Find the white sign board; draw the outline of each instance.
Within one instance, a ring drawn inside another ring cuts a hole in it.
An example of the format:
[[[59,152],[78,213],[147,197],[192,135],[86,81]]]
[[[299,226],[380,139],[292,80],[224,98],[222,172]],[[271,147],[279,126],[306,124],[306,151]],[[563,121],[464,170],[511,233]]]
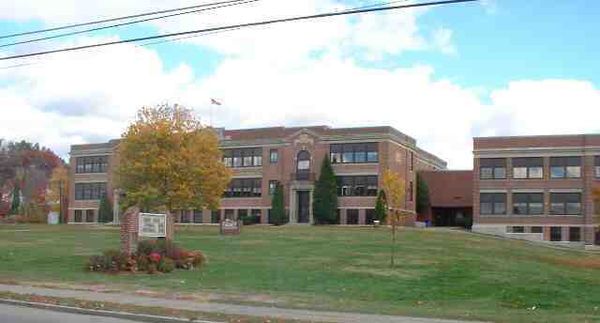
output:
[[[143,213],[139,213],[139,231],[138,233],[140,237],[148,237],[159,238],[166,237],[166,220],[167,218],[166,214],[159,214]]]

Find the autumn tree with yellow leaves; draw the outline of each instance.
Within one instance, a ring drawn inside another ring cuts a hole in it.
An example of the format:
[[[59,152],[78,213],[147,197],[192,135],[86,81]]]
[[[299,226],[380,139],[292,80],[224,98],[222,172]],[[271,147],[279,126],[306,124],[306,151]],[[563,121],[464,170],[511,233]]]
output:
[[[123,135],[118,148],[119,154],[118,178],[119,188],[125,192],[124,206],[138,205],[143,211],[154,211],[162,209],[172,210],[193,208],[198,209],[218,209],[222,194],[230,180],[231,172],[222,162],[222,156],[219,146],[219,139],[214,129],[203,126],[194,116],[192,111],[181,106],[165,104],[150,108],[146,107],[139,110],[136,121],[131,124]]]
[[[387,213],[387,222],[392,226],[392,241],[390,261],[392,268],[395,264],[395,255],[396,235],[397,227],[400,221],[401,217],[407,215],[404,210],[405,204],[405,186],[400,174],[387,168],[383,173],[383,189],[385,193],[388,208]]]
[[[54,211],[59,212],[60,216],[60,223],[66,223],[67,210],[69,191],[69,170],[68,165],[60,165],[55,167],[52,171],[47,190],[46,200],[49,205],[51,210]]]

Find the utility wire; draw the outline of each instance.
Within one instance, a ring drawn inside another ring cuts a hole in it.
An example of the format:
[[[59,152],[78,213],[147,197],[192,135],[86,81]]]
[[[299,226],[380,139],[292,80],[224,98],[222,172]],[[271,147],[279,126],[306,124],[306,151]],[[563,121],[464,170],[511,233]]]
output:
[[[241,27],[238,27],[229,29],[195,35],[191,35],[180,37],[162,40],[157,41],[143,44],[138,46],[143,47],[155,45],[172,42],[204,36],[210,35],[232,31],[241,29]],[[346,12],[352,10],[356,10],[377,7],[387,6],[396,3],[400,3],[405,2],[410,0],[395,0],[397,1],[381,2],[368,5],[364,5],[359,7],[355,7],[343,10],[341,12]]]
[[[249,0],[245,1],[241,0],[237,0],[237,2],[222,5],[200,9],[196,9],[191,11],[186,11],[172,14],[137,20],[111,25],[87,29],[78,31],[60,34],[28,40],[5,44],[0,45],[0,49],[1,48],[23,44],[54,39],[64,37],[80,34],[118,27],[146,22],[161,19],[194,13],[198,13],[206,11],[210,11],[223,8],[246,4],[259,1],[260,0]]]
[[[144,47],[156,45],[166,43],[179,41],[187,39],[194,38],[228,32],[238,30],[242,27],[234,28],[216,31],[199,34],[190,35],[182,37],[167,39],[160,40],[153,42],[145,43],[136,46],[138,47]],[[409,0],[395,0],[397,1],[382,2],[346,9],[342,11],[355,10],[376,7],[380,7],[391,4],[405,2]],[[32,62],[28,63],[18,64],[0,67],[0,71],[1,70],[9,69],[41,64],[43,62]]]
[[[91,48],[101,47],[119,44],[128,43],[187,35],[210,32],[236,28],[260,26],[288,22],[299,21],[346,15],[351,15],[370,12],[379,12],[420,7],[438,6],[459,3],[474,2],[480,0],[448,0],[444,1],[440,1],[414,4],[391,6],[354,10],[339,12],[333,12],[311,15],[286,18],[263,21],[231,25],[181,32],[130,39],[80,46],[22,54],[4,57],[0,57],[0,60],[8,60],[20,58],[45,55],[62,52],[74,51]]]
[[[0,35],[0,39],[10,38],[34,34],[42,33],[73,28],[104,23],[122,20],[137,18],[145,16],[155,15],[198,8],[230,3],[233,3],[242,1],[244,0],[229,0],[220,2],[206,3],[192,6],[177,8],[164,10],[148,12],[139,14],[132,15],[99,20],[87,22],[68,25],[56,27],[45,29],[11,34],[5,35]]]

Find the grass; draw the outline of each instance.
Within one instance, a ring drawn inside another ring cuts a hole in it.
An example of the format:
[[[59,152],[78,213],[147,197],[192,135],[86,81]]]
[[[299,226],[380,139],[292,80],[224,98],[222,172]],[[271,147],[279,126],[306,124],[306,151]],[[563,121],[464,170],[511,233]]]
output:
[[[517,241],[511,241],[460,232],[406,229],[400,231],[397,247],[397,267],[389,268],[390,236],[387,228],[307,227],[245,227],[241,236],[220,236],[216,227],[177,228],[176,241],[186,248],[203,250],[208,256],[209,264],[200,271],[179,271],[166,275],[108,275],[87,273],[82,268],[87,257],[108,248],[118,248],[118,230],[109,228],[70,226],[11,226],[0,226],[0,278],[5,280],[35,282],[65,282],[83,284],[102,284],[127,290],[138,289],[196,294],[223,301],[254,304],[265,303],[288,307],[509,322],[600,322],[600,255],[573,250],[559,250]]]

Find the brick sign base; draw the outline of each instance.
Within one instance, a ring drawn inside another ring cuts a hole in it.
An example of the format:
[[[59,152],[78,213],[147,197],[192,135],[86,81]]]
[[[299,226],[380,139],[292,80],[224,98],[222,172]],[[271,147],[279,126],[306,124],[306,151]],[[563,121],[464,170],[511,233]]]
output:
[[[140,238],[139,235],[139,219],[140,211],[139,207],[130,207],[123,215],[121,221],[120,233],[121,247],[121,252],[130,255],[136,251],[137,245]],[[172,240],[174,236],[174,219],[173,214],[167,213],[166,222],[166,235],[165,239]]]

